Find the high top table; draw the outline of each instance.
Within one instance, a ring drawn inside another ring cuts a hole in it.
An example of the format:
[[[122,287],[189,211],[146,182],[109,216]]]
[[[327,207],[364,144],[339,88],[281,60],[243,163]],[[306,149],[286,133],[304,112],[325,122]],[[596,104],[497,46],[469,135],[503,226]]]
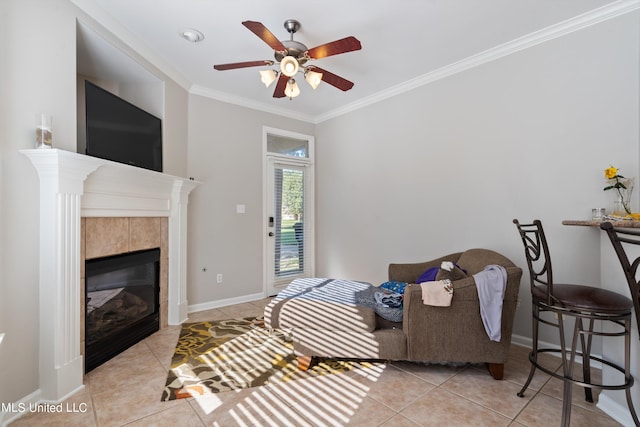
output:
[[[565,220],[561,222],[564,225],[582,226],[595,227],[599,229],[601,223],[606,222],[610,222],[614,227],[629,228],[640,228],[640,221],[636,220]]]
[[[604,220],[600,221],[592,220],[563,220],[562,225],[586,227],[600,233],[600,286],[630,297],[630,291],[621,266],[610,240],[605,232],[600,229],[600,223],[608,221],[615,227],[624,228],[640,228],[640,221],[634,220]],[[624,425],[634,425],[626,401],[624,391],[601,390],[597,406],[613,418]],[[635,383],[631,390],[635,408],[640,408],[640,341],[636,327],[637,324],[635,318],[632,322],[631,347],[631,373],[635,379]],[[617,341],[613,342],[612,338],[603,337],[602,354],[603,358],[619,364],[624,362],[624,349]],[[613,383],[621,378],[621,374],[605,366],[602,373],[604,383]],[[626,247],[628,255],[632,259],[640,255],[640,248],[634,247]],[[611,345],[607,345],[608,340],[612,341]]]

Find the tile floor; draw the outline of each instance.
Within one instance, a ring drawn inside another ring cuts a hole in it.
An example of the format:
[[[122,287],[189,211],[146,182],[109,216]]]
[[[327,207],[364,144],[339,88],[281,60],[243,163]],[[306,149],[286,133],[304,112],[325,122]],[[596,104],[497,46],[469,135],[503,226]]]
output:
[[[11,423],[10,427],[33,426],[259,426],[327,426],[353,425],[358,426],[556,426],[560,424],[562,383],[538,372],[524,398],[515,396],[529,373],[528,349],[512,345],[510,359],[505,368],[505,381],[494,381],[483,366],[451,367],[410,363],[394,363],[363,371],[332,375],[262,387],[216,394],[206,398],[193,398],[161,402],[160,397],[167,371],[179,333],[179,327],[173,326],[158,332],[86,375],[84,389],[65,402],[65,408],[77,412],[50,413],[29,413]],[[581,389],[575,387],[571,423],[575,426],[615,426],[620,425],[591,404],[585,403]],[[190,314],[189,321],[212,320],[261,315],[267,300]],[[559,365],[558,359],[548,355],[549,366]]]

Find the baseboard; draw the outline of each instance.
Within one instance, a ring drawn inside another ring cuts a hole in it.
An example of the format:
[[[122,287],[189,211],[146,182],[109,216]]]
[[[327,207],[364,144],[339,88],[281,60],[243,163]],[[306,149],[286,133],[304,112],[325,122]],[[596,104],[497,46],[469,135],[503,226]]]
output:
[[[516,345],[523,347],[532,348],[532,339],[529,337],[527,337],[515,334],[512,334],[511,339],[511,344]]]
[[[616,421],[624,426],[633,426],[634,424],[631,414],[625,400],[625,404],[623,405],[609,397],[606,393],[611,393],[611,391],[602,391],[598,397],[598,402],[596,406]],[[624,395],[623,390],[618,392]]]
[[[188,312],[190,313],[213,309],[214,309],[237,304],[251,302],[264,299],[265,297],[264,293],[257,293],[248,295],[220,300],[212,301],[205,303],[190,305],[188,308]]]
[[[29,411],[29,408],[38,403],[41,399],[41,390],[39,389],[35,391],[16,402],[10,403],[1,403],[0,412],[0,427],[6,427],[11,422],[16,420]]]
[[[36,412],[72,412],[85,411],[84,407],[66,406],[72,404],[67,404],[63,406],[63,402],[70,397],[83,389],[84,385],[80,386],[58,400],[54,401],[42,399],[42,392],[40,388],[16,402],[12,403],[0,403],[0,427],[5,427],[11,422],[16,420],[27,413]]]

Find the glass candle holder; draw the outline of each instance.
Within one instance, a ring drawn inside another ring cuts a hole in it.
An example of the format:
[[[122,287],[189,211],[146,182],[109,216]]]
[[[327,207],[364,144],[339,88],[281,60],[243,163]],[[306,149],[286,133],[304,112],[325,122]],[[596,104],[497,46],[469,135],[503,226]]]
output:
[[[52,148],[52,116],[45,114],[36,114],[36,148]]]
[[[598,221],[603,220],[606,213],[606,209],[604,208],[593,208],[592,211],[592,220]]]

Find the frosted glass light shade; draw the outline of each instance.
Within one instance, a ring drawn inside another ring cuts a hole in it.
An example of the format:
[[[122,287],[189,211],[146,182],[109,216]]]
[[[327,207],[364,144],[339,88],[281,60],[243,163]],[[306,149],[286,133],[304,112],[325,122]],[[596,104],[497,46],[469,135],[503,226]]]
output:
[[[300,90],[295,80],[294,79],[290,79],[287,84],[284,91],[286,96],[290,98],[296,97],[300,94]]]
[[[268,87],[275,81],[277,77],[277,72],[274,70],[270,69],[268,70],[264,70],[260,71],[261,79],[262,83],[267,87]]]
[[[315,90],[318,86],[322,80],[322,75],[324,74],[309,70],[305,72],[305,79],[310,86]]]
[[[298,60],[292,56],[286,56],[281,60],[280,64],[281,72],[286,76],[290,77],[294,76],[297,72],[299,68]]]

